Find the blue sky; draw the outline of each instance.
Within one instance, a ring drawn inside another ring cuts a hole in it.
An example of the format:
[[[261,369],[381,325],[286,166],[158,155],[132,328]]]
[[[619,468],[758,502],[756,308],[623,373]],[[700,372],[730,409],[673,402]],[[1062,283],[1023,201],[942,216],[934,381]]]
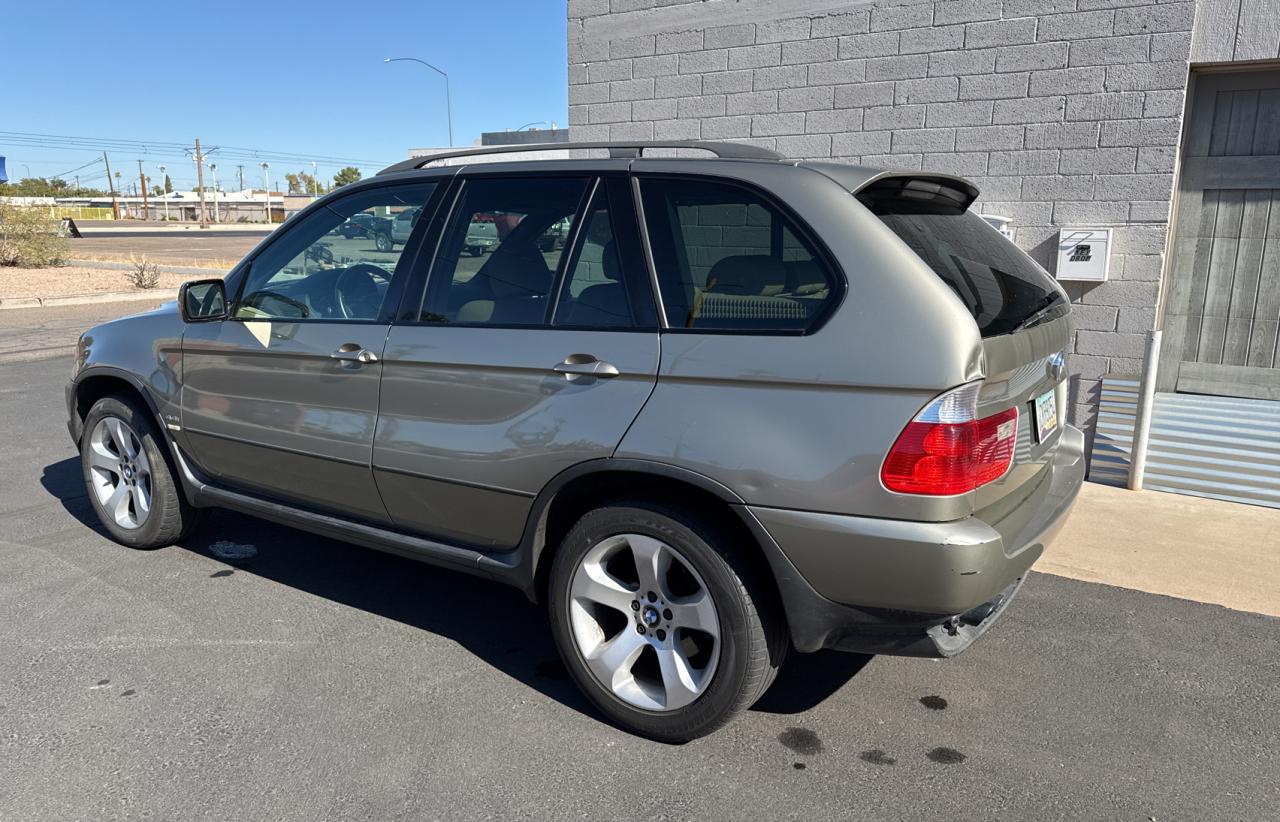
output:
[[[366,177],[383,163],[404,159],[410,146],[448,145],[443,78],[416,63],[384,64],[383,57],[414,56],[450,73],[455,145],[470,145],[482,131],[513,129],[533,121],[567,122],[565,7],[563,0],[420,0],[416,2],[336,0],[213,0],[209,2],[105,2],[33,0],[5,4],[0,17],[0,131],[177,143],[201,138],[203,144],[363,160]],[[0,134],[0,154],[7,157],[9,177],[44,176],[59,174],[96,158],[95,149],[20,145]],[[165,162],[176,185],[194,181],[194,165],[173,149],[142,152],[121,148],[108,151],[113,169],[136,181],[139,158],[152,174],[156,163]],[[247,186],[261,179],[257,165],[231,159],[219,164],[219,176],[244,163]],[[308,163],[271,163],[273,175],[310,167]],[[84,185],[93,174],[105,186],[100,164],[81,171]],[[320,163],[321,178],[331,177],[338,164]]]

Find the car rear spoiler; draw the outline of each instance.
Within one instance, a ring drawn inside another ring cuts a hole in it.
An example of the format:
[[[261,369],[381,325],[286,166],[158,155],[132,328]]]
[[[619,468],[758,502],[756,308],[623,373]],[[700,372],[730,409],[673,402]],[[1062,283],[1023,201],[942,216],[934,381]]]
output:
[[[867,206],[880,199],[913,200],[928,202],[935,207],[953,208],[957,211],[965,211],[979,196],[979,189],[966,179],[950,175],[929,173],[884,172],[868,180],[852,193]]]
[[[908,170],[885,170],[826,162],[803,162],[798,164],[821,173],[840,184],[866,204],[882,198],[902,198],[929,201],[935,207],[941,206],[962,211],[968,208],[979,196],[979,189],[970,181],[958,176],[942,173]]]

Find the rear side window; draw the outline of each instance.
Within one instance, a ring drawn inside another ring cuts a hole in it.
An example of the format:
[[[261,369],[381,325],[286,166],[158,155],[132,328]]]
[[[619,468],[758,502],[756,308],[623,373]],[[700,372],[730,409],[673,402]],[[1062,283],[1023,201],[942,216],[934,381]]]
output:
[[[641,181],[644,215],[669,328],[752,331],[809,329],[833,298],[834,284],[831,273],[796,226],[779,209],[754,192],[732,184],[698,179],[652,178]]]
[[[564,241],[584,197],[588,181],[576,178],[491,178],[466,181],[431,273],[421,320],[429,322],[500,325],[544,325],[548,320],[553,286],[565,252]]]
[[[994,337],[1064,316],[1070,307],[1055,281],[1025,254],[978,215],[942,197],[931,197],[896,186],[879,189],[873,186],[858,197],[957,294],[973,316],[983,337]]]

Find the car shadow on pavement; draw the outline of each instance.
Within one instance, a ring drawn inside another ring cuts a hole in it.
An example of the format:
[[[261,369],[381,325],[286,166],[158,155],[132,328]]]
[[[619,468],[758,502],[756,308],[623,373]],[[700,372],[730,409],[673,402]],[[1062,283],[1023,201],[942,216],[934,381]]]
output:
[[[209,557],[233,569],[450,639],[494,667],[564,705],[597,718],[604,719],[578,691],[557,655],[542,607],[529,602],[519,590],[497,583],[223,510],[213,510],[208,526],[181,544],[180,548]],[[816,654],[791,654],[772,687],[752,710],[777,714],[795,714],[814,707],[848,682],[870,660],[869,656],[825,652]],[[83,488],[79,459],[69,458],[45,467],[40,483],[75,519],[106,537]],[[211,546],[221,542],[256,546],[256,552],[248,559],[227,559]],[[223,577],[233,572],[224,568],[214,574]]]

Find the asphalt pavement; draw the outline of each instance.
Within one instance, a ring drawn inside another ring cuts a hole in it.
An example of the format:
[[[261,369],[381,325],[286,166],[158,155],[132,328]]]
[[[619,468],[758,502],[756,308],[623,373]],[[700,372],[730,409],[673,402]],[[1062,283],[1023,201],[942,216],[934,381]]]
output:
[[[0,365],[0,671],[0,820],[152,817],[156,819],[943,819],[1076,820],[1275,819],[1280,802],[1280,663],[1275,652],[1277,618],[1035,573],[1000,624],[964,655],[946,662],[830,654],[793,657],[763,701],[730,728],[685,746],[667,746],[638,739],[606,724],[576,692],[556,657],[541,610],[512,589],[227,513],[215,514],[208,529],[179,547],[138,553],[107,540],[94,522],[64,423],[62,391],[71,363],[55,359]]]
[[[176,297],[172,291],[131,302],[108,302],[69,306],[10,309],[0,310],[0,365],[14,362],[38,360],[73,355],[76,342],[83,331],[92,326],[110,319],[149,310]]]

